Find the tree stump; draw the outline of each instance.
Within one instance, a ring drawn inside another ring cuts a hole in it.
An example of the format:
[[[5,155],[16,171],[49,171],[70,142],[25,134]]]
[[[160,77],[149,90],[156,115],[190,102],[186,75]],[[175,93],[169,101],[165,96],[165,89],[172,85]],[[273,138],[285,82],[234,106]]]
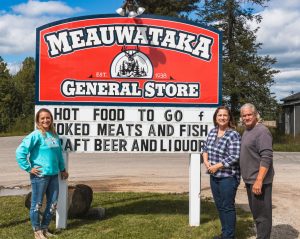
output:
[[[90,209],[91,203],[93,199],[93,193],[92,188],[88,186],[83,184],[73,185],[68,186],[68,217],[71,218],[81,217],[85,215]],[[31,192],[30,192],[26,195],[25,200],[25,206],[29,209],[30,209],[31,201]],[[45,196],[43,200],[43,205],[41,211],[45,210],[46,201]]]

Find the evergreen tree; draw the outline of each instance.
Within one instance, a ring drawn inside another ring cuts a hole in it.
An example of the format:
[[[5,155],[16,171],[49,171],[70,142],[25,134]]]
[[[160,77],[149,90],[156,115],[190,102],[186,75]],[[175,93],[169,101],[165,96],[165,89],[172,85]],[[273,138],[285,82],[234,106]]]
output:
[[[134,71],[134,75],[138,77],[141,76],[140,71],[139,63],[136,59],[135,64]]]
[[[12,127],[16,117],[19,111],[18,110],[18,103],[21,100],[18,94],[14,83],[7,67],[7,65],[2,58],[1,56],[0,59],[0,132],[6,132]]]
[[[183,17],[187,18],[189,13],[197,9],[199,0],[162,0],[164,1],[158,0],[137,0],[137,2],[140,6],[146,8],[145,13],[148,14],[153,14],[165,16],[178,17]]]
[[[268,0],[250,0],[246,1],[230,0],[204,0],[202,5],[198,12],[198,21],[204,24],[209,25],[223,32],[223,103],[230,106],[235,118],[239,118],[239,109],[242,104],[249,102],[254,103],[263,116],[272,112],[276,109],[277,105],[276,101],[270,91],[270,87],[274,82],[273,77],[278,71],[272,69],[272,65],[277,61],[269,56],[259,56],[257,51],[261,48],[262,44],[256,42],[256,33],[258,29],[251,29],[249,25],[249,21],[256,21],[258,24],[261,20],[261,15],[253,13],[253,9],[245,7],[241,4],[246,2],[261,6],[265,4]]]
[[[33,119],[34,115],[34,108],[35,86],[35,62],[34,58],[30,57],[27,57],[23,62],[20,70],[14,77],[14,81],[16,82],[17,90],[22,98],[21,104],[21,108],[22,116],[23,117],[25,118],[29,116]]]
[[[122,76],[125,76],[126,74],[126,72],[125,59],[122,63],[122,71],[121,72]]]
[[[4,61],[2,57],[0,55],[0,80],[6,78],[6,79],[11,77],[10,72],[9,74],[9,69],[7,67],[7,63],[5,62]]]

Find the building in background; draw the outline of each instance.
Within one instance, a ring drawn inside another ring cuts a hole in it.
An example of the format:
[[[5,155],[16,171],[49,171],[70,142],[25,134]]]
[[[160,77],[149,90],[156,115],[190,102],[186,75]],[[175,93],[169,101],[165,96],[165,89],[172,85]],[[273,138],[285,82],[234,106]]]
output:
[[[300,92],[293,94],[280,100],[283,101],[283,106],[282,104],[283,110],[283,126],[285,134],[293,135],[294,137],[299,134],[300,134]]]

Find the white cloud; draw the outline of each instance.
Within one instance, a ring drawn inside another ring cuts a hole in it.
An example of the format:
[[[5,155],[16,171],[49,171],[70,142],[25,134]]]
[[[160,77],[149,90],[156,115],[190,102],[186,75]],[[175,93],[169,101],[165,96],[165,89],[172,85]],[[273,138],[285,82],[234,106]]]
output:
[[[45,24],[64,18],[66,18],[80,11],[80,8],[72,8],[60,1],[54,1],[42,2],[35,0],[29,0],[28,2],[13,6],[10,12],[0,11],[0,52],[2,56],[6,54],[12,56],[21,54],[23,55],[34,56],[36,41],[35,43],[36,35],[36,28]],[[8,63],[11,71],[15,71],[14,63]]]
[[[21,69],[22,65],[22,63],[16,62],[12,63],[7,63],[7,67],[9,70],[10,74],[14,75]]]
[[[0,50],[1,54],[17,54],[29,52],[34,52],[35,46],[35,31],[37,27],[47,23],[57,18],[53,17],[38,17],[40,18],[25,17],[20,15],[6,14],[0,17],[0,33],[1,31],[0,40]]]
[[[284,98],[288,96],[293,92],[295,93],[300,92],[300,68],[284,68],[279,70],[281,70],[281,72],[276,75],[276,84],[271,87],[271,91],[276,93],[276,97],[278,100]]]
[[[263,43],[260,53],[265,55],[266,54],[276,58],[277,62],[274,68],[279,69],[281,72],[275,75],[275,85],[271,87],[271,91],[275,92],[277,100],[288,96],[292,92],[300,92],[300,33],[299,29],[300,23],[300,0],[288,0],[284,1],[280,0],[274,0],[269,2],[269,6],[260,13],[263,17],[262,21],[259,25],[260,28],[257,34],[257,41]]]
[[[12,7],[13,10],[18,14],[20,14],[24,16],[32,16],[53,15],[68,15],[76,13],[81,11],[81,9],[79,8],[72,8],[68,6],[64,3],[59,1],[52,1],[42,2],[34,0],[30,0],[29,2],[17,5]]]
[[[282,71],[278,73],[277,76],[278,81],[288,80],[292,80],[297,78],[298,76],[299,77],[300,73],[300,68],[291,68],[287,69],[278,69]],[[300,77],[299,79],[298,77],[298,81],[299,86],[300,88]]]
[[[300,92],[300,87],[298,82],[278,82],[276,85],[271,87],[271,91],[274,92],[276,92],[276,96],[277,100],[283,99],[283,98],[287,97],[293,93],[297,93]]]
[[[294,11],[283,9],[269,9],[262,12],[263,20],[260,26],[261,28],[258,32],[258,41],[262,42],[264,43],[263,48],[264,48],[263,52],[270,53],[280,54],[287,51],[291,51],[296,48],[299,49],[300,47],[300,33],[298,29],[300,24],[300,9],[296,9]],[[300,2],[298,7],[300,8]]]

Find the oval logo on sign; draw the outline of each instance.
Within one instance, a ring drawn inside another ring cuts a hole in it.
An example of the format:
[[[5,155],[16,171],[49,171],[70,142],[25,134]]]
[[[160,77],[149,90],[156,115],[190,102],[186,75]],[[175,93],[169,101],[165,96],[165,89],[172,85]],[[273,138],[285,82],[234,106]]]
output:
[[[126,50],[126,47],[123,47],[121,53],[118,54],[114,59],[111,66],[111,78],[142,78],[151,79],[153,76],[153,69],[152,64],[148,57],[143,53],[138,50]]]

